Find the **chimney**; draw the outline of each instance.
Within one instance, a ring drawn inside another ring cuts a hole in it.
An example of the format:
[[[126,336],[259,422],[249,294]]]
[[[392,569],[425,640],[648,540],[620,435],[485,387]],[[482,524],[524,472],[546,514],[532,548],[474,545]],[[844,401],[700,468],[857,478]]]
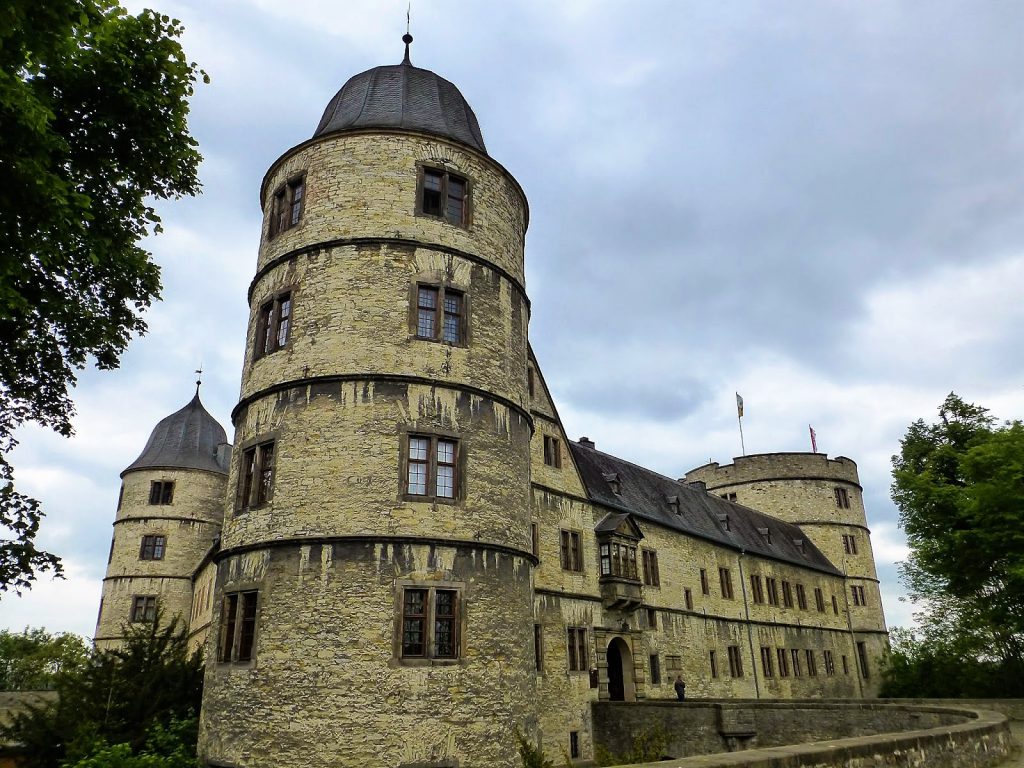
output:
[[[591,449],[595,449],[595,443],[587,437],[579,437],[578,443],[581,445]]]

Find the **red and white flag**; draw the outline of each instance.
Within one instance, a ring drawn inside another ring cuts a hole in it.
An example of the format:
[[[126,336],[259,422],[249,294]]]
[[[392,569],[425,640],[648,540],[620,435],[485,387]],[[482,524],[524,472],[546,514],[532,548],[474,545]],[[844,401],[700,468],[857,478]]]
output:
[[[816,437],[816,433],[813,427],[809,424],[809,430],[812,448],[812,452],[817,453]]]
[[[736,392],[736,400],[738,416],[740,419],[744,414],[744,409],[743,398]]]

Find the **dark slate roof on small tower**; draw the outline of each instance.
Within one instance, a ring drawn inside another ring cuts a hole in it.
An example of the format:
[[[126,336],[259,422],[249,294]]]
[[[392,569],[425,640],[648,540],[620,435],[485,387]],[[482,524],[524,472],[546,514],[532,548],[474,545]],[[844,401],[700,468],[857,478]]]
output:
[[[608,507],[738,550],[835,574],[840,572],[797,526],[735,503],[579,443],[569,442],[570,448],[589,497],[603,506]],[[619,492],[615,493],[607,477],[617,475]],[[729,531],[722,523],[728,515]]]
[[[198,469],[227,474],[229,452],[221,446],[228,446],[225,430],[203,406],[197,392],[193,399],[183,408],[161,420],[153,430],[142,453],[124,472],[143,469],[162,468]]]
[[[466,100],[455,85],[434,73],[411,65],[407,48],[406,59],[402,64],[376,67],[351,77],[330,101],[313,137],[341,131],[369,128],[393,128],[413,130],[437,135],[463,143],[486,154],[486,149],[476,116]]]

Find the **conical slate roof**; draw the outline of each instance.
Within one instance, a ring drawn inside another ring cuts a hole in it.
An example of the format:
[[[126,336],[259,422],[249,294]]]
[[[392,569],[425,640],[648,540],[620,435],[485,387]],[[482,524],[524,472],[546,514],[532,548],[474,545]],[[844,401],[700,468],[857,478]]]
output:
[[[152,432],[142,453],[124,472],[155,468],[176,468],[204,470],[227,474],[227,452],[219,448],[227,443],[225,430],[204,408],[197,392],[193,399],[183,408],[160,421]]]
[[[368,128],[396,128],[420,131],[455,140],[486,153],[484,142],[475,114],[456,86],[430,71],[412,66],[407,59],[399,65],[379,66],[354,76],[346,82],[329,103],[313,137],[341,131]]]

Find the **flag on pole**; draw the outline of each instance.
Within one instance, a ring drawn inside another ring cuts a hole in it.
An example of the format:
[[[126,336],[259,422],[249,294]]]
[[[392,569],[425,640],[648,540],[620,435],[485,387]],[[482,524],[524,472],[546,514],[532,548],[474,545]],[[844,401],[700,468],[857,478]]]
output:
[[[809,428],[810,438],[811,440],[812,452],[817,453],[816,437],[816,433],[812,426],[808,424]]]
[[[744,407],[743,398],[736,392],[736,400],[738,416],[740,418],[742,418],[744,414]]]

